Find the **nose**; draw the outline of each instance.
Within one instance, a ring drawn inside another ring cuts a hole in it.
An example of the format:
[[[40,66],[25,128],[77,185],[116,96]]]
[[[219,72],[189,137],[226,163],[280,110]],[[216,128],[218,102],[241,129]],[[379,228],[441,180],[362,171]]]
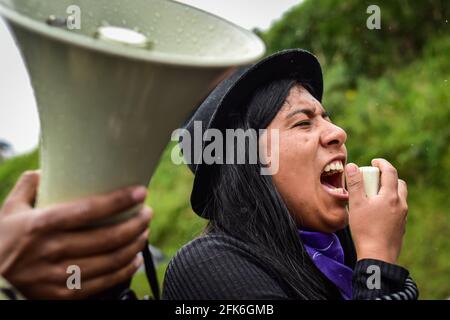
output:
[[[346,132],[340,127],[330,122],[326,121],[324,121],[324,128],[321,135],[321,143],[324,147],[335,146],[338,148],[344,144],[346,142],[347,136]]]

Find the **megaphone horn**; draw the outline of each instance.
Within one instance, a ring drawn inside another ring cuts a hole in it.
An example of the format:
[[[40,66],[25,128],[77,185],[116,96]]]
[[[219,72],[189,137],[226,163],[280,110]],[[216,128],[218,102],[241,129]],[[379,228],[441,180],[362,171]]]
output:
[[[250,63],[262,56],[265,50],[262,41],[252,33],[208,13],[179,3],[165,0],[45,0],[0,0],[0,13],[6,20],[17,42],[29,73],[37,102],[41,127],[40,157],[42,174],[38,195],[37,207],[107,192],[130,185],[147,185],[173,129],[180,125],[207,91],[211,84],[230,67]],[[121,215],[121,220],[136,212],[135,208]]]

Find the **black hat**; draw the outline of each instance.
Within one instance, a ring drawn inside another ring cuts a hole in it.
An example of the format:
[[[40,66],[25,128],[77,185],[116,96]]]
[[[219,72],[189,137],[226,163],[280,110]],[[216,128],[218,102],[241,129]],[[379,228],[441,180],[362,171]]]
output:
[[[240,68],[229,77],[221,82],[207,97],[188,121],[184,128],[194,137],[194,121],[201,121],[203,127],[202,132],[212,128],[223,130],[227,127],[228,115],[235,109],[246,105],[242,103],[251,96],[258,88],[271,81],[285,78],[296,79],[307,82],[313,89],[312,93],[317,100],[321,102],[323,91],[323,81],[321,67],[316,57],[307,51],[300,49],[289,49],[274,54],[253,65]],[[201,155],[195,155],[193,151],[194,147],[193,140],[190,145],[191,151],[191,159],[187,159],[189,168],[195,175],[193,189],[191,195],[191,204],[194,211],[200,216],[208,218],[204,208],[211,194],[211,181],[215,165],[204,164],[200,161],[193,161],[193,158],[200,159]],[[201,151],[206,147],[204,142]],[[179,144],[183,151],[183,143]]]

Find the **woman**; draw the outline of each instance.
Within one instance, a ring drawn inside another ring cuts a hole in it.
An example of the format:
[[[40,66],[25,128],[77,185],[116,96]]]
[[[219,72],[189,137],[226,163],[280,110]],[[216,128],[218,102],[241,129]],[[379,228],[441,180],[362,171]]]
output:
[[[224,133],[226,129],[268,129],[256,138],[260,149],[271,146],[265,138],[275,131],[279,134],[279,151],[278,164],[270,175],[261,175],[261,169],[268,160],[262,156],[256,164],[202,164],[197,153],[194,159],[197,166],[189,166],[196,173],[190,202],[195,212],[210,221],[204,234],[183,247],[172,260],[166,272],[163,294],[164,299],[414,299],[418,296],[416,285],[408,276],[407,270],[395,264],[400,251],[407,213],[407,185],[397,178],[396,169],[384,159],[376,159],[371,163],[381,170],[381,187],[378,195],[369,199],[364,194],[361,175],[354,164],[346,165],[347,190],[344,190],[344,168],[347,158],[345,131],[333,124],[320,103],[323,89],[321,68],[314,56],[304,50],[287,50],[271,56],[251,67],[241,69],[220,84],[201,105],[188,124],[187,129],[192,135],[195,121],[202,121],[204,129],[217,129]],[[235,154],[243,151],[228,143],[222,151],[225,159],[232,149]],[[184,154],[191,153],[193,147],[181,143]],[[210,144],[204,142],[203,150]]]

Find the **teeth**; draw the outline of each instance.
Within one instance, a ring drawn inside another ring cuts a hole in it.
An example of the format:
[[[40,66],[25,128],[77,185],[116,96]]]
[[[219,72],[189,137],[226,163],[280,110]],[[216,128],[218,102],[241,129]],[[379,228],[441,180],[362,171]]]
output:
[[[342,188],[336,188],[328,186],[327,185],[328,190],[329,190],[334,193],[341,194],[345,194],[347,193],[345,189],[341,187]]]
[[[340,161],[336,161],[334,162],[329,164],[324,168],[324,172],[328,172],[333,171],[343,172],[344,167],[342,162]]]
[[[344,189],[342,188],[335,188],[334,187],[333,192],[341,194],[344,194]]]

